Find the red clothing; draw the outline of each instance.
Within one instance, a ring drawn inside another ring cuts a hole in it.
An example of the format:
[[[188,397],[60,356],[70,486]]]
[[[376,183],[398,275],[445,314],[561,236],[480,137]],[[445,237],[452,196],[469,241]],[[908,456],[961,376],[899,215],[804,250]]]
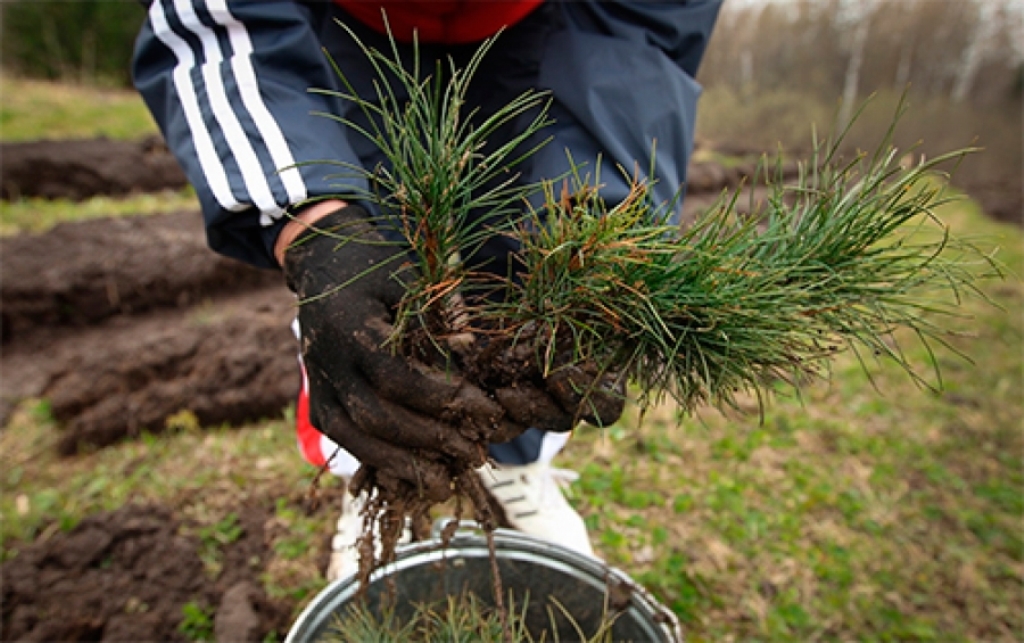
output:
[[[542,0],[451,0],[443,1],[421,0],[381,0],[377,2],[369,2],[365,0],[334,0],[346,11],[365,24],[382,33],[386,33],[388,28],[398,41],[412,42],[414,31],[419,42],[451,44],[477,42],[494,35],[501,29],[516,24],[544,1]],[[383,11],[386,15],[387,23],[386,28]]]

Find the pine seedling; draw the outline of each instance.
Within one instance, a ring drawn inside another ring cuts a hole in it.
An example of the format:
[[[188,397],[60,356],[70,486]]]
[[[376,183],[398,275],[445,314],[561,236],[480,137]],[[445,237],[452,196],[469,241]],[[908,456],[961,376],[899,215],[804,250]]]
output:
[[[409,641],[444,641],[450,643],[556,643],[560,641],[556,615],[560,615],[574,633],[572,640],[587,643],[611,643],[615,616],[605,614],[592,634],[588,634],[561,603],[551,596],[548,608],[550,627],[540,623],[540,619],[528,619],[527,598],[517,608],[511,595],[508,621],[486,600],[474,593],[462,591],[435,603],[418,603],[411,606],[411,614],[403,619],[398,617],[394,606],[389,604],[375,610],[361,602],[350,603],[339,615],[335,615],[330,626],[320,639],[321,643],[337,643],[354,641],[381,643],[405,643]]]
[[[416,277],[412,282],[396,316],[396,346],[407,349],[412,336],[423,339],[419,331],[426,331],[426,337],[440,348],[446,335],[460,333],[468,318],[461,292],[480,289],[481,273],[468,274],[460,258],[472,255],[487,238],[509,225],[521,209],[521,204],[538,186],[519,185],[514,169],[546,142],[535,137],[549,122],[543,93],[527,92],[487,117],[465,107],[468,86],[495,39],[485,41],[462,69],[449,60],[446,68],[439,60],[430,75],[423,76],[417,45],[411,69],[404,66],[393,39],[391,55],[364,46],[349,29],[378,75],[372,100],[360,95],[338,65],[331,61],[346,92],[320,91],[357,104],[368,125],[332,114],[323,114],[368,138],[381,152],[389,164],[369,169],[335,162],[366,180],[370,187],[366,193],[355,195],[375,204],[381,213],[376,225],[397,232],[408,246]],[[490,150],[486,144],[500,127],[526,114],[531,116],[519,133]],[[486,222],[476,221],[470,217],[485,212]]]
[[[339,166],[346,177],[358,176],[369,186],[365,191],[349,196],[372,203],[380,213],[374,221],[378,228],[402,239],[410,260],[407,264],[375,267],[405,274],[406,293],[395,314],[391,348],[415,359],[453,363],[449,347],[456,337],[472,336],[474,307],[466,304],[464,294],[494,288],[491,277],[467,270],[461,258],[473,255],[486,239],[508,227],[536,186],[522,186],[514,170],[544,142],[537,135],[548,122],[544,95],[534,92],[519,96],[491,115],[466,108],[468,86],[494,39],[485,40],[463,68],[435,63],[431,75],[422,74],[418,47],[414,43],[412,64],[407,68],[392,38],[390,53],[366,47],[350,29],[341,25],[361,48],[377,75],[373,97],[362,96],[337,63],[331,61],[344,91],[315,90],[356,105],[363,120],[332,114],[320,114],[369,139],[387,162],[371,169],[328,160],[323,163]],[[377,492],[364,511],[364,528],[359,575],[365,585],[372,567],[392,558],[406,514],[422,523],[431,505],[411,488],[403,495],[387,493],[377,485],[373,472],[362,468],[351,485]],[[476,519],[488,533],[492,550],[494,520],[484,488],[468,462],[448,462],[456,494],[471,499]],[[515,119],[525,121],[518,134],[495,145],[489,145],[495,132]],[[503,619],[501,582],[495,573],[495,598]],[[359,241],[341,231],[334,233],[339,244]],[[381,533],[381,554],[376,556],[372,541],[375,531]],[[462,503],[457,503],[456,518],[461,517]],[[482,212],[486,221],[474,220]]]
[[[642,406],[668,394],[687,412],[703,404],[731,405],[739,392],[752,392],[760,398],[780,380],[795,383],[807,375],[826,375],[828,360],[844,348],[855,352],[867,368],[867,355],[888,355],[922,383],[926,381],[904,355],[893,333],[906,328],[927,347],[944,337],[936,317],[953,314],[960,296],[973,292],[979,262],[998,272],[997,264],[966,241],[953,239],[934,212],[948,200],[939,168],[969,152],[963,149],[905,168],[891,138],[904,106],[877,151],[843,162],[838,154],[843,138],[816,144],[795,185],[782,181],[781,158],[763,173],[770,194],[754,215],[737,214],[738,194],[726,195],[688,227],[674,224],[678,202],[655,204],[647,180],[633,177],[631,194],[620,203],[608,204],[600,196],[600,167],[590,177],[578,169],[538,185],[520,185],[511,171],[538,148],[528,146],[548,122],[542,95],[528,92],[485,120],[465,108],[466,88],[494,40],[483,44],[464,69],[435,67],[433,75],[421,79],[419,54],[406,70],[393,42],[390,55],[363,47],[379,76],[373,102],[358,95],[339,68],[337,72],[347,90],[341,97],[358,105],[370,126],[329,115],[374,141],[389,161],[389,168],[358,169],[373,187],[364,197],[380,206],[383,225],[399,232],[409,247],[416,275],[398,312],[393,344],[409,354],[421,354],[425,338],[452,362],[446,339],[472,333],[493,345],[525,345],[536,358],[524,378],[583,361],[635,384]],[[504,276],[468,270],[460,258],[472,254],[488,236],[510,235],[522,249],[516,258],[517,274]],[[520,135],[485,152],[488,138],[502,125],[530,111],[535,115]],[[465,353],[453,362],[470,372],[489,372]],[[527,198],[541,191],[544,205],[530,210]],[[486,226],[474,222],[473,213],[489,212]],[[503,296],[478,297],[484,291]]]
[[[637,385],[642,405],[667,393],[687,412],[703,404],[733,404],[738,391],[751,391],[760,396],[780,380],[796,383],[803,375],[824,375],[828,360],[842,349],[891,357],[918,381],[925,382],[901,350],[894,331],[906,328],[926,346],[944,339],[935,317],[954,314],[961,295],[977,292],[978,266],[998,275],[997,263],[968,242],[953,239],[934,212],[947,201],[938,167],[968,152],[954,152],[904,169],[891,142],[891,128],[879,151],[844,164],[838,161],[839,140],[819,145],[794,186],[782,182],[779,158],[764,206],[751,215],[736,214],[736,195],[728,195],[684,229],[672,223],[671,205],[659,207],[651,202],[648,183],[634,180],[632,193],[620,203],[608,206],[591,183],[575,174],[556,197],[554,182],[545,185],[546,205],[515,232],[522,245],[523,278],[508,282],[508,296],[489,313],[511,331],[527,329],[530,336],[542,338],[544,369],[552,368],[553,348],[571,347],[575,361],[594,361],[604,370],[624,373]]]

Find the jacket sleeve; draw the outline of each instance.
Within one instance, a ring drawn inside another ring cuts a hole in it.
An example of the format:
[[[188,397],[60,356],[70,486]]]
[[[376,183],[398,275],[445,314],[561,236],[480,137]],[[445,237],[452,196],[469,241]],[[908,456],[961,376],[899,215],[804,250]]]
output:
[[[722,0],[689,0],[661,2],[570,0],[561,4],[563,29],[548,40],[540,68],[540,84],[552,92],[553,140],[532,160],[531,175],[555,177],[569,170],[566,149],[572,154],[573,163],[591,168],[601,163],[602,196],[611,203],[622,199],[629,193],[629,182],[623,174],[646,176],[653,163],[654,199],[660,203],[670,203],[680,195],[685,182],[687,164],[693,149],[697,104],[701,89],[694,78],[715,24]]]
[[[291,1],[153,0],[136,43],[133,65],[134,82],[197,193],[203,211],[209,245],[218,252],[261,267],[277,266],[271,252],[288,208],[312,197],[365,190],[362,180],[355,176],[338,178],[338,170],[317,161],[358,162],[343,126],[312,113],[342,114],[338,99],[309,92],[310,88],[336,89],[337,80],[321,48],[316,30],[322,6]]]

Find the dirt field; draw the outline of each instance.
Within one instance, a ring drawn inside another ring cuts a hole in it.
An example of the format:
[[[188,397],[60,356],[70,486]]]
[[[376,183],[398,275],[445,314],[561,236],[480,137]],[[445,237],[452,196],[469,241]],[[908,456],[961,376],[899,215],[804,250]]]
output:
[[[4,640],[47,641],[171,641],[184,639],[179,629],[184,605],[189,603],[218,605],[218,634],[242,641],[260,640],[267,632],[287,630],[288,606],[271,603],[260,588],[259,569],[248,563],[265,557],[263,526],[267,520],[267,507],[244,506],[238,516],[244,535],[225,550],[224,571],[213,584],[206,583],[199,539],[179,536],[180,523],[166,507],[128,505],[120,510],[87,518],[70,533],[58,535],[23,550],[3,568]]]
[[[277,272],[261,271],[216,256],[206,249],[198,213],[182,213],[63,224],[46,233],[0,240],[2,335],[0,418],[4,423],[18,401],[43,396],[51,401],[53,414],[64,429],[58,448],[64,456],[162,430],[166,417],[187,408],[203,424],[238,424],[276,415],[293,400],[298,384],[294,342],[289,329],[295,304]],[[216,607],[217,640],[262,640],[271,632],[283,637],[293,605],[266,597],[259,581],[267,545],[264,531],[273,511],[275,497],[239,507],[240,537],[225,546],[223,570],[213,579],[203,569],[201,537],[189,536],[186,521],[171,507],[131,505],[85,520],[68,533],[44,534],[34,543],[22,543],[17,556],[3,565],[2,626],[4,640],[41,641],[188,640],[179,627],[183,608],[196,599]],[[20,148],[4,147],[3,195],[82,196],[173,187],[181,182],[156,144],[132,145],[97,141]],[[688,211],[696,211],[725,186],[735,185],[744,171],[712,165],[694,166]],[[1020,190],[987,186],[980,193],[1002,219],[1019,220]],[[141,176],[155,177],[154,162],[164,169],[163,180],[143,182]],[[65,180],[59,189],[51,183],[55,174]]]

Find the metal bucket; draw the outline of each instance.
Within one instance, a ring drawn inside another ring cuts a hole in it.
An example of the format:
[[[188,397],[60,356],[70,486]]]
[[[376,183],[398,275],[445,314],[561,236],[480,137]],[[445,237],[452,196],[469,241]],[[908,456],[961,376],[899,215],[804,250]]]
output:
[[[526,628],[536,640],[545,631],[544,640],[578,641],[580,629],[589,639],[610,616],[614,618],[610,633],[613,641],[662,642],[682,642],[681,630],[676,616],[620,570],[566,548],[512,530],[498,529],[494,534],[497,561],[506,598],[510,595],[517,614],[523,615]],[[472,592],[484,605],[493,606],[493,582],[486,536],[461,528],[452,538],[447,548],[442,546],[436,530],[432,539],[400,547],[395,562],[373,572],[365,594],[366,606],[376,613],[383,601],[389,601],[400,619],[410,618],[418,604],[442,606],[448,597]],[[332,625],[356,599],[358,581],[351,576],[331,583],[304,609],[287,636],[285,643],[314,643],[327,636]]]

